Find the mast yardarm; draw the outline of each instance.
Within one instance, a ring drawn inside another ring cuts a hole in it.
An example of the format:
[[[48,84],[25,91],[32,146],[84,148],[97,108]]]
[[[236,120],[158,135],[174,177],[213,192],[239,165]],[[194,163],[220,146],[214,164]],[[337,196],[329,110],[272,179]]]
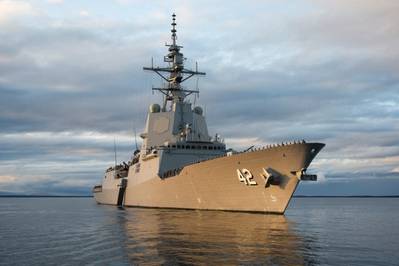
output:
[[[150,67],[143,67],[144,70],[149,70],[153,71],[166,81],[166,85],[161,88],[153,88],[151,89],[159,91],[165,95],[163,109],[165,111],[168,101],[172,102],[183,102],[185,98],[189,95],[193,93],[199,93],[199,90],[188,90],[182,88],[181,83],[182,83],[190,78],[195,75],[205,75],[205,72],[199,72],[196,65],[196,71],[184,68],[184,57],[180,50],[182,46],[177,45],[176,25],[176,15],[173,13],[171,26],[172,26],[171,32],[171,36],[172,44],[165,44],[168,48],[168,54],[164,58],[164,62],[168,63],[168,67],[154,67],[153,63]]]

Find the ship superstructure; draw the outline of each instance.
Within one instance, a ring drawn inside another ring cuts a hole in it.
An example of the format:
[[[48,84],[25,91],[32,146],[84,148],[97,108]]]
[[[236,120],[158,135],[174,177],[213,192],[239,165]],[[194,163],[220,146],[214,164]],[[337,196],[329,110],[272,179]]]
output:
[[[168,52],[164,59],[166,67],[144,67],[144,70],[154,71],[165,81],[165,86],[152,89],[163,94],[162,106],[158,104],[150,105],[144,132],[140,136],[143,142],[140,150],[136,150],[130,162],[108,168],[106,172],[102,184],[94,187],[93,192],[98,203],[130,206],[223,210],[253,211],[283,213],[297,185],[300,180],[316,180],[316,175],[306,175],[306,170],[312,160],[325,144],[318,143],[305,143],[304,141],[270,146],[257,149],[249,149],[243,152],[226,151],[226,146],[217,134],[213,138],[209,135],[202,107],[192,105],[188,100],[188,96],[199,91],[184,88],[181,83],[196,75],[205,75],[204,71],[199,73],[197,63],[195,70],[186,69],[184,65],[185,58],[181,51],[182,47],[177,44],[176,16],[172,14],[171,44],[167,44]]]

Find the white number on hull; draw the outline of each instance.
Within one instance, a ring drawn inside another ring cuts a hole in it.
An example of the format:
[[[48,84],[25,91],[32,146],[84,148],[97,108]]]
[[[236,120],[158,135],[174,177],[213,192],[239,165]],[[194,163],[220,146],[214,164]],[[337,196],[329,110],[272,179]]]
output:
[[[250,171],[244,168],[241,170],[237,169],[237,172],[238,178],[240,182],[244,182],[247,185],[257,185],[256,181],[254,179],[253,181],[253,176]]]

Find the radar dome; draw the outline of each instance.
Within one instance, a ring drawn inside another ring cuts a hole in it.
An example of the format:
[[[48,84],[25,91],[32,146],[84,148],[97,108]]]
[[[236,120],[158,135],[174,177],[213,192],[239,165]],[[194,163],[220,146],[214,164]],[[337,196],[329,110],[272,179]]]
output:
[[[160,112],[160,105],[158,104],[151,104],[149,108],[149,111],[152,113],[156,113]]]
[[[194,108],[194,112],[199,115],[202,115],[203,113],[203,109],[201,107],[197,106]]]

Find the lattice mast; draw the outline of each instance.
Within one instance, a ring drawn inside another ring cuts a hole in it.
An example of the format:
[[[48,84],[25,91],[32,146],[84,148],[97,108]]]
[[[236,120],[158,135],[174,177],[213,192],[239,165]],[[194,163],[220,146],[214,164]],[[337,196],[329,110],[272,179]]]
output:
[[[176,15],[173,13],[171,27],[172,25],[171,34],[172,44],[166,44],[168,48],[169,53],[164,57],[164,61],[170,65],[167,67],[154,67],[152,62],[152,67],[143,67],[144,70],[149,70],[153,71],[157,74],[164,80],[167,82],[165,86],[161,88],[152,88],[152,90],[157,90],[164,94],[163,111],[166,111],[167,104],[170,100],[171,103],[179,102],[183,102],[185,98],[189,95],[193,93],[199,93],[199,90],[189,90],[185,89],[181,86],[181,82],[182,83],[195,75],[204,75],[207,73],[198,71],[198,66],[197,62],[195,71],[188,69],[184,68],[184,57],[180,50],[182,46],[177,45],[176,40],[177,40],[176,29]]]

